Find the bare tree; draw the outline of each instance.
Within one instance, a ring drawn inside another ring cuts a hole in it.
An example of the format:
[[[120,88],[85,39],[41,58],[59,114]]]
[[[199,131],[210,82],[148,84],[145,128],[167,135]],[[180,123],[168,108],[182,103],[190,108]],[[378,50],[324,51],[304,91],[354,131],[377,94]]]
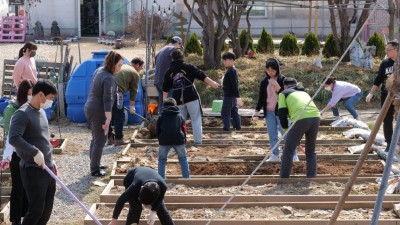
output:
[[[146,17],[149,17],[149,21],[153,18],[152,41],[153,39],[151,47],[152,49],[151,61],[154,61],[155,57],[156,51],[157,40],[159,40],[172,28],[172,23],[174,19],[172,15],[161,16],[156,14],[151,15],[151,13],[143,9],[137,12],[128,18],[129,22],[125,29],[127,33],[131,33],[135,38],[139,38],[142,40],[146,40],[146,32],[144,32],[144,27],[146,23]]]
[[[240,19],[247,7],[249,0],[193,0],[195,4],[193,10],[187,0],[183,0],[186,7],[193,15],[193,19],[203,28],[201,42],[204,50],[203,59],[205,68],[210,69],[214,69],[219,67],[221,60],[221,51],[226,38],[236,29],[237,34],[237,29]]]
[[[353,4],[350,3],[350,0],[328,0],[329,9],[330,13],[330,22],[333,34],[336,40],[338,40],[339,48],[341,54],[343,54],[346,49],[351,42],[357,32],[361,29],[369,14],[369,10],[374,0],[366,0],[363,6],[363,9],[359,18],[357,20],[357,8],[359,7],[356,0],[352,0]],[[351,34],[351,24],[356,22],[356,28],[353,34]],[[338,32],[336,18],[337,16],[339,19],[340,30]],[[344,58],[344,61],[349,61],[349,54]]]

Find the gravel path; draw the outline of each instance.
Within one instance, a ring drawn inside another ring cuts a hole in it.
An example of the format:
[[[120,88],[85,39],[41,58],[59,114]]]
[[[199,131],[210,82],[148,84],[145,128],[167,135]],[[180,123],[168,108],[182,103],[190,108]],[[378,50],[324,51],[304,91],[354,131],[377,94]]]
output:
[[[90,175],[89,164],[90,162],[88,154],[89,145],[91,138],[90,130],[87,127],[65,121],[61,121],[59,126],[56,122],[51,122],[50,129],[58,138],[61,130],[61,138],[68,138],[67,149],[60,155],[54,155],[59,173],[59,177],[68,188],[89,208],[94,203],[99,201],[99,195],[103,189],[103,187],[94,186],[92,182],[97,181],[108,183],[109,177],[101,178],[94,178]],[[68,194],[57,185],[57,189],[52,216],[48,224],[81,224],[85,216],[84,212],[74,201]],[[126,146],[120,146],[116,147],[110,146],[105,148],[103,153],[102,162],[110,168],[117,158],[119,152],[121,152]],[[130,136],[129,132],[124,132],[126,137]],[[111,169],[107,169],[109,174]]]

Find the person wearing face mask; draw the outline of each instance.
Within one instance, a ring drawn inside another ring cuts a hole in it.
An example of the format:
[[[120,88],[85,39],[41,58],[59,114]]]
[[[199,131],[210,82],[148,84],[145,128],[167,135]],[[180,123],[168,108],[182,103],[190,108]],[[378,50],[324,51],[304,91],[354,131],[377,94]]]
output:
[[[30,42],[28,42],[20,49],[19,54],[19,58],[15,65],[14,70],[12,75],[14,84],[18,90],[19,84],[20,86],[21,81],[26,80],[30,80],[34,83],[38,82],[37,81],[37,73],[36,64],[34,58],[33,58],[36,54],[37,46]]]
[[[270,147],[272,150],[272,153],[267,161],[281,161],[279,154],[280,150],[278,145],[276,148],[272,149],[278,142],[279,140],[278,133],[279,131],[283,136],[284,132],[279,121],[278,112],[278,97],[279,93],[283,91],[283,83],[285,76],[281,72],[280,63],[277,59],[273,58],[266,59],[265,70],[265,76],[262,80],[260,84],[258,101],[253,115],[251,120],[258,120],[260,110],[263,109],[267,126],[267,130],[270,142]],[[297,150],[294,150],[293,161],[299,161]]]
[[[332,92],[332,96],[326,107],[320,111],[321,116],[326,112],[331,109],[336,119],[340,119],[338,107],[338,103],[343,101],[345,107],[353,117],[354,119],[358,120],[358,114],[355,109],[355,105],[359,102],[362,97],[362,93],[360,88],[356,85],[343,81],[337,81],[334,77],[330,77],[325,81],[324,86],[325,90]]]
[[[129,202],[129,210],[126,221],[126,225],[139,224],[143,206],[151,209],[151,212],[148,217],[147,224],[149,225],[153,225],[157,216],[161,225],[175,225],[164,203],[164,197],[167,190],[167,184],[161,176],[154,169],[147,167],[136,167],[128,171],[123,182],[125,190],[118,199],[115,205],[112,217],[112,221],[108,225],[117,225],[118,218],[126,202]]]
[[[22,225],[42,225],[47,223],[51,215],[56,187],[55,180],[44,170],[45,166],[56,173],[55,167],[52,154],[53,149],[50,140],[48,121],[44,109],[50,107],[57,92],[56,87],[49,81],[39,81],[33,86],[32,93],[32,98],[15,112],[11,119],[9,133],[9,143],[14,146],[17,154],[20,158],[20,167],[22,183],[29,201],[28,211],[24,216]]]
[[[11,117],[18,108],[22,105],[29,101],[32,96],[32,91],[33,85],[32,81],[28,80],[23,80],[20,84],[19,88],[17,92],[17,100],[11,100],[8,105],[5,109],[3,113],[4,127],[4,140],[3,159],[0,163],[0,171],[9,165],[11,174],[12,182],[12,186],[10,198],[10,221],[12,225],[19,225],[21,221],[21,217],[27,212],[28,204],[27,198],[22,183],[20,173],[20,157],[16,153],[14,147],[10,145],[8,139],[8,135],[10,124]]]
[[[98,177],[105,176],[106,165],[101,165],[101,157],[107,140],[108,132],[112,116],[112,108],[117,95],[117,86],[114,75],[120,71],[122,66],[122,56],[114,51],[110,51],[107,55],[104,62],[104,66],[98,68],[94,73],[88,98],[85,104],[84,109],[85,116],[87,120],[92,133],[92,138],[89,151],[91,175]]]

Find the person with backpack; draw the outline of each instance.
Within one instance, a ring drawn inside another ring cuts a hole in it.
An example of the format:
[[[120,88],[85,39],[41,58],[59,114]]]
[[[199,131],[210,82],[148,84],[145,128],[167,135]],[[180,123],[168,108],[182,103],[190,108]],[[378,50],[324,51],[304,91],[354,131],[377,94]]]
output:
[[[202,122],[201,118],[202,112],[200,98],[193,81],[196,79],[200,80],[214,88],[218,88],[219,84],[208,77],[204,72],[193,65],[183,62],[184,55],[182,51],[178,49],[174,49],[171,53],[172,62],[170,67],[166,73],[163,88],[163,99],[167,99],[169,90],[173,89],[172,97],[176,100],[179,109],[185,121],[188,113],[190,116],[193,130],[194,144],[202,144]]]
[[[159,141],[158,171],[161,177],[165,179],[165,169],[169,152],[171,148],[175,149],[176,153],[178,154],[178,158],[181,168],[183,178],[188,179],[190,175],[186,152],[186,126],[185,121],[179,111],[179,109],[176,105],[176,100],[172,98],[168,98],[163,101],[163,109],[161,114],[157,121],[157,137]]]

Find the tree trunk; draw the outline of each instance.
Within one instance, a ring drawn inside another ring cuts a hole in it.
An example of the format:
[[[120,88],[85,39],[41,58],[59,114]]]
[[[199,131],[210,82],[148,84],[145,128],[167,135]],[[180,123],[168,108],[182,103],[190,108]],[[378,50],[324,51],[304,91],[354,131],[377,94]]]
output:
[[[388,12],[390,16],[389,25],[389,40],[393,40],[395,35],[394,32],[395,34],[394,28],[395,30],[395,12],[394,1],[392,0],[388,0]]]
[[[308,33],[311,33],[312,25],[311,26],[312,22],[311,24],[312,18],[312,2],[313,1],[309,0],[309,9],[308,24]]]
[[[194,0],[197,5],[193,10],[186,0],[182,0],[188,10],[192,13],[193,19],[203,28],[201,41],[204,51],[203,59],[205,68],[208,69],[215,69],[219,68],[221,60],[221,51],[225,40],[232,31],[237,28],[241,16],[247,6],[248,0],[237,1],[223,0]],[[236,9],[234,12],[230,11],[232,6]],[[193,13],[195,9],[197,13]],[[227,26],[223,25],[227,23]]]
[[[330,13],[330,21],[333,34],[339,45],[340,53],[343,54],[348,47],[352,40],[361,28],[368,17],[369,13],[369,9],[371,5],[374,0],[366,0],[364,6],[363,10],[359,19],[355,30],[353,34],[350,34],[351,27],[351,23],[356,17],[356,10],[353,10],[353,14],[351,19],[349,19],[348,11],[349,0],[328,0],[329,9]],[[338,33],[335,13],[339,17],[340,27],[340,34]],[[345,62],[350,60],[348,52],[343,59]],[[353,1],[354,5],[357,1]]]

